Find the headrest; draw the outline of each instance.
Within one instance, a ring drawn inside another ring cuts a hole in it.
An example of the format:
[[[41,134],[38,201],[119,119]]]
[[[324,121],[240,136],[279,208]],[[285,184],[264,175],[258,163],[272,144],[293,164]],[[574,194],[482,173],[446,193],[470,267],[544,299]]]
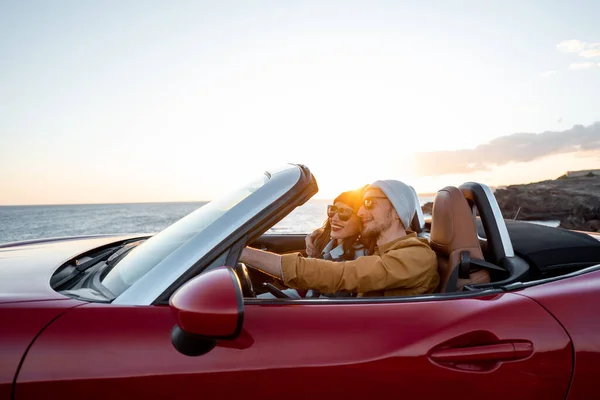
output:
[[[470,208],[465,198],[460,190],[455,187],[449,186],[440,190],[435,197],[432,213],[432,223],[430,239],[430,245],[433,250],[448,254],[458,248],[466,248],[479,247],[477,232],[473,216]]]

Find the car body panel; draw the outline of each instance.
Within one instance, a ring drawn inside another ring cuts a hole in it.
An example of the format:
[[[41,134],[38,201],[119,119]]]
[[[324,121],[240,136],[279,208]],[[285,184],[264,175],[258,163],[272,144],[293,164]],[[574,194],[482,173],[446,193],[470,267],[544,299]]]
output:
[[[573,344],[575,355],[574,374],[568,399],[573,400],[595,398],[599,396],[598,385],[598,371],[600,371],[600,322],[597,302],[600,295],[600,271],[595,271],[583,275],[538,286],[525,289],[519,293],[537,301],[556,317],[568,332]]]
[[[7,399],[11,396],[13,381],[16,375],[19,365],[29,346],[39,332],[54,319],[58,317],[70,308],[75,307],[84,303],[80,301],[64,298],[63,300],[53,301],[19,302],[0,305],[0,398]]]
[[[189,397],[263,399],[278,396],[305,399],[309,396],[337,395],[341,398],[368,398],[387,397],[392,393],[409,398],[464,398],[465,393],[484,395],[489,399],[564,399],[571,378],[572,352],[569,338],[557,321],[533,300],[513,294],[501,294],[478,298],[447,299],[442,301],[373,303],[368,301],[345,304],[275,302],[268,304],[252,301],[245,305],[243,331],[238,339],[218,341],[216,347],[202,356],[190,357],[178,353],[171,344],[170,334],[175,322],[168,306],[125,306],[106,304],[90,304],[75,308],[48,327],[33,345],[18,376],[15,398],[39,398],[48,393],[60,393],[65,399],[85,394],[86,398],[106,399],[124,396],[163,398],[185,398]],[[492,344],[514,340],[531,341],[533,354],[518,360],[492,364],[488,362],[441,365],[431,360],[432,351],[453,341],[454,347]]]
[[[63,238],[56,240],[41,241],[18,243],[13,243],[9,246],[0,246],[0,303],[19,301],[50,300],[58,300],[68,298],[53,290],[49,283],[52,275],[58,267],[70,259],[91,249],[137,236],[130,235],[126,236],[110,236],[75,238]]]

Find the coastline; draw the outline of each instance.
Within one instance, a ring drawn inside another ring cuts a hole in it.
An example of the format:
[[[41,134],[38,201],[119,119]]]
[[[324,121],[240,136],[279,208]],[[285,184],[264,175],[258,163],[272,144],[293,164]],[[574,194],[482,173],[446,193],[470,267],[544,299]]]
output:
[[[568,229],[596,232],[600,232],[600,173],[581,171],[576,171],[569,176],[564,175],[556,179],[526,184],[510,185],[503,188],[497,188],[494,193],[503,216],[506,219],[525,221]],[[423,212],[430,215],[433,203],[429,202],[422,206]]]

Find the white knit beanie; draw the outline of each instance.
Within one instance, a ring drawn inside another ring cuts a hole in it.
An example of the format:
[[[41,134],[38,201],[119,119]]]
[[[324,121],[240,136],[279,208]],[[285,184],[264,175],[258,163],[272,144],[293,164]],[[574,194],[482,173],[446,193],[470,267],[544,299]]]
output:
[[[368,186],[367,190],[371,188],[377,188],[384,192],[384,193],[395,209],[405,229],[410,229],[411,223],[416,212],[416,207],[415,196],[412,188],[401,181],[395,180],[378,180]]]

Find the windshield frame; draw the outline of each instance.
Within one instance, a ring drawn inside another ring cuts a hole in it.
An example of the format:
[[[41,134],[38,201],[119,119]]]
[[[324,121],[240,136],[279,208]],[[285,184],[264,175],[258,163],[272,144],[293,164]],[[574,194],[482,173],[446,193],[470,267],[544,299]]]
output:
[[[151,305],[170,287],[175,284],[193,267],[202,270],[223,251],[216,251],[224,241],[234,235],[244,234],[242,228],[292,190],[307,185],[304,181],[304,171],[299,165],[290,164],[276,169],[271,169],[265,172],[269,179],[262,186],[220,217],[213,223],[209,225],[189,239],[177,249],[166,257],[115,298],[112,304],[133,305]],[[204,264],[198,267],[200,260]],[[143,245],[138,250],[143,250]]]

